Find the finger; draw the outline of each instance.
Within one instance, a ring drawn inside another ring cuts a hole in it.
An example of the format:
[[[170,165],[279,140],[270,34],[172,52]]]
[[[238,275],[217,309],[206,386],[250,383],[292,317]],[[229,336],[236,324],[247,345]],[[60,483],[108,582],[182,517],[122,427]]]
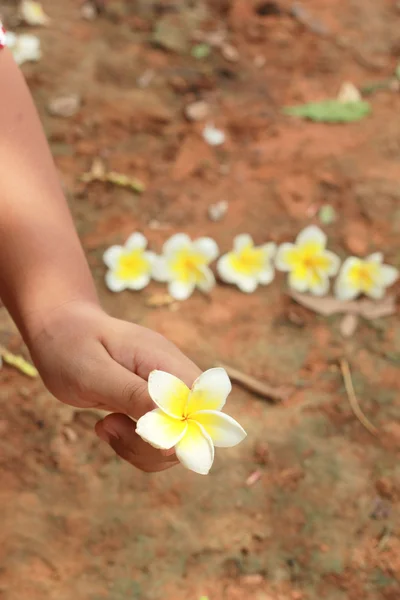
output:
[[[175,466],[179,462],[176,457],[175,453],[170,451],[168,453],[157,450],[142,440],[135,432],[135,423],[125,415],[121,414],[113,414],[108,416],[103,420],[98,422],[95,427],[95,431],[99,438],[108,443],[119,456],[137,468],[145,472],[159,472]]]

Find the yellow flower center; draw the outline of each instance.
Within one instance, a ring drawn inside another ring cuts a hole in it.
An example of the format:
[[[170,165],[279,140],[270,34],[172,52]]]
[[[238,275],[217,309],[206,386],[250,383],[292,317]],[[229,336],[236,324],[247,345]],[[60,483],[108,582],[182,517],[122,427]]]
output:
[[[171,262],[170,267],[173,272],[176,279],[184,283],[191,283],[193,282],[198,283],[204,279],[203,267],[207,265],[208,261],[206,257],[189,249],[181,249],[174,257]]]
[[[229,260],[232,268],[237,272],[243,275],[253,276],[258,274],[261,271],[265,264],[265,250],[261,248],[258,249],[249,244],[238,252],[230,254]]]
[[[119,258],[116,270],[116,276],[120,279],[126,281],[136,279],[148,273],[150,268],[150,264],[144,254],[143,249],[136,249],[124,254]]]
[[[355,265],[348,271],[348,277],[352,285],[356,288],[363,292],[369,292],[374,285],[379,275],[379,265],[375,263],[369,262],[364,262]]]
[[[321,281],[324,271],[327,271],[331,264],[330,258],[324,254],[324,249],[318,242],[307,242],[301,246],[290,249],[287,253],[286,259],[296,277],[301,280],[308,280],[310,284],[313,283],[317,284]]]

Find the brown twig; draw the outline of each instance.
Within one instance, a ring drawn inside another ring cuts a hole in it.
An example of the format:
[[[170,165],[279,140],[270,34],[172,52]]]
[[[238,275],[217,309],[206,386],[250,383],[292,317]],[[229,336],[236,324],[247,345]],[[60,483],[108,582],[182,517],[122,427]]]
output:
[[[340,359],[340,366],[346,391],[349,401],[351,407],[354,414],[365,428],[373,435],[377,437],[379,436],[378,430],[367,418],[362,411],[358,402],[355,392],[354,388],[350,369],[348,361],[345,359]]]
[[[274,387],[267,384],[234,368],[220,363],[218,366],[224,368],[231,380],[241,385],[253,393],[268,400],[275,402],[282,402],[288,399],[292,391],[291,388],[282,386],[280,387]]]

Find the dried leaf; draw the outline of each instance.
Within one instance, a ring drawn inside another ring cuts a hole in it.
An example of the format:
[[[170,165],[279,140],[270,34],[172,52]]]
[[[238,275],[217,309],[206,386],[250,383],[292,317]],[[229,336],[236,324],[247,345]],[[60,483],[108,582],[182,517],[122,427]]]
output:
[[[155,294],[148,297],[145,303],[147,307],[154,308],[160,308],[172,305],[176,302],[169,294]]]
[[[339,123],[344,123],[357,121],[362,119],[371,113],[371,106],[367,101],[349,102],[342,102],[338,100],[328,100],[283,108],[283,112],[288,115],[308,119],[316,122]]]
[[[294,291],[290,291],[290,295],[295,301],[318,314],[325,316],[329,316],[342,313],[349,314],[358,315],[368,320],[371,320],[396,314],[395,296],[387,296],[378,301],[374,301],[366,299],[351,301],[343,301],[331,296],[320,297],[303,294]]]
[[[28,362],[21,356],[13,354],[3,347],[0,347],[0,354],[4,362],[5,363],[15,368],[25,375],[32,378],[36,378],[40,375],[37,370],[33,365]]]
[[[145,184],[138,179],[113,171],[106,172],[103,160],[96,158],[93,163],[90,171],[85,173],[81,177],[81,181],[85,183],[91,183],[95,181],[110,183],[117,186],[131,189],[137,193],[143,193],[145,190]]]

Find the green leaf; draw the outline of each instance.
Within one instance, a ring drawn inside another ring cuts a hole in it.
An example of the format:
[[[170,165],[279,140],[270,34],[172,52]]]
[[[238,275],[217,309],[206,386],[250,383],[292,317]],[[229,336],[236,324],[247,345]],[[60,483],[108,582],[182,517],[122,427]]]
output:
[[[316,122],[339,123],[346,123],[361,120],[371,112],[371,105],[366,101],[351,102],[345,103],[335,100],[325,100],[325,101],[310,103],[302,105],[287,107],[283,107],[284,114],[309,119]]]
[[[191,55],[195,58],[200,60],[206,58],[210,55],[211,51],[211,46],[205,43],[201,43],[194,46],[193,47],[191,51]]]

